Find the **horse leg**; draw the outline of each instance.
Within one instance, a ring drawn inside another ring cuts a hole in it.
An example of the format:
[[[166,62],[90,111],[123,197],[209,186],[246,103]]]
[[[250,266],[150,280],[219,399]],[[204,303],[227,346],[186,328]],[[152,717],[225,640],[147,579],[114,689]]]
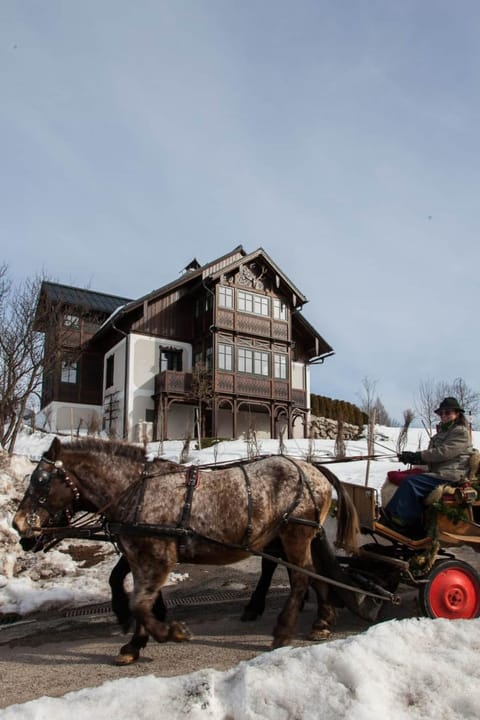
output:
[[[133,617],[130,606],[128,594],[125,590],[124,583],[125,578],[130,572],[130,567],[127,558],[122,554],[112,570],[109,579],[109,583],[111,590],[111,601],[112,609],[120,625],[125,633],[129,630]],[[161,621],[165,621],[167,609],[160,590],[153,606],[153,613],[156,618]]]
[[[277,648],[289,644],[294,634],[299,612],[310,582],[308,576],[296,570],[292,570],[290,576],[290,593],[284,606],[278,617],[273,633],[273,640],[272,647]],[[310,544],[312,537],[312,531],[298,526],[289,526],[281,535],[282,542],[288,561],[300,568],[313,569],[310,551]]]
[[[277,567],[277,563],[266,558],[262,558],[261,567],[261,575],[248,603],[245,607],[240,621],[253,621],[263,614],[265,607],[266,596],[270,587],[274,573]],[[268,545],[265,550],[272,554],[284,555],[280,541],[278,542],[279,548]]]
[[[122,628],[123,632],[127,632],[130,626],[132,620],[132,616],[129,603],[129,599],[124,587],[124,582],[125,578],[130,572],[130,567],[128,561],[124,555],[121,555],[118,561],[112,570],[109,579],[109,583],[111,590],[111,601],[112,609],[117,618],[118,622]]]
[[[266,558],[262,558],[261,569],[261,575],[247,605],[245,607],[241,617],[241,621],[253,621],[262,615],[265,609],[266,597],[272,581],[273,575],[278,565],[279,564]],[[281,559],[286,560],[286,556],[280,538],[276,538],[264,548],[265,552],[277,556]],[[304,604],[309,594],[307,589],[299,610],[303,610]],[[290,585],[291,583],[291,570],[287,569]]]
[[[331,634],[331,626],[335,623],[337,616],[335,607],[329,600],[329,590],[327,585],[321,581],[311,580],[311,584],[315,593],[317,601],[317,616],[307,637],[308,640],[315,641],[321,641],[329,638]]]
[[[130,642],[123,646],[117,659],[118,664],[127,664],[133,662],[138,658],[140,650],[145,646],[150,635],[158,642],[166,642],[170,640],[180,642],[191,639],[191,634],[184,623],[176,622],[169,624],[165,622],[166,610],[161,593],[161,589],[166,581],[177,559],[175,543],[169,543],[152,545],[150,541],[136,543],[126,547],[130,566],[134,576],[134,594],[133,611],[136,621],[135,632]],[[153,614],[156,608],[160,617]]]

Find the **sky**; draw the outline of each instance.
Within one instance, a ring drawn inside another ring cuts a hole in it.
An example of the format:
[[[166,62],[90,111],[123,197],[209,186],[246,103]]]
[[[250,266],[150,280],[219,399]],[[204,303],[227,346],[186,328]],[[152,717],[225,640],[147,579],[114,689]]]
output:
[[[0,720],[62,720],[67,717],[90,720],[93,708],[104,707],[118,720],[140,717],[144,720],[157,719],[159,706],[166,720],[200,719],[205,720],[282,720],[320,718],[324,720],[369,720],[374,716],[395,720],[477,720],[480,703],[480,622],[476,620],[450,620],[422,618],[381,621],[366,631],[344,639],[263,653],[224,672],[207,668],[191,674],[165,678],[150,674],[119,679],[54,698],[44,696],[29,702],[0,709]],[[23,494],[25,473],[30,469],[28,458],[38,458],[50,444],[53,436],[23,434],[18,441],[10,472],[0,471],[0,613],[15,612],[25,615],[35,610],[61,608],[109,600],[108,569],[117,559],[113,552],[101,564],[83,569],[67,554],[54,549],[46,554],[22,553],[11,525],[13,508]],[[371,463],[369,486],[380,489],[387,471],[398,466],[395,451],[398,430],[378,427],[377,432],[377,452],[391,456]],[[335,472],[342,480],[365,484],[366,461],[335,464]],[[246,457],[246,444],[240,440],[220,443],[217,460]],[[425,431],[413,428],[409,430],[407,447],[412,450],[427,444]],[[335,441],[317,440],[313,448],[318,458],[333,456]],[[189,461],[195,463],[211,463],[215,457],[212,448],[200,451],[191,450]],[[307,441],[288,440],[288,454],[300,456],[307,451]],[[346,455],[366,454],[366,441],[348,441]],[[181,443],[165,442],[164,456],[178,462]],[[278,453],[278,441],[269,440],[262,443],[262,452]],[[13,573],[14,560],[21,554],[27,559],[20,574]],[[188,575],[173,573],[169,582],[188,582]],[[158,452],[158,444],[150,444],[148,452]],[[480,443],[480,433],[474,433],[475,444]]]
[[[0,142],[2,161],[0,184],[0,263],[7,263],[14,280],[44,274],[51,280],[134,299],[177,278],[194,256],[203,264],[242,245],[248,253],[262,246],[309,300],[303,313],[337,353],[312,370],[312,392],[358,403],[364,378],[375,380],[378,394],[391,417],[401,421],[404,409],[413,407],[421,381],[450,382],[461,376],[469,387],[478,391],[477,360],[480,342],[471,321],[478,301],[479,154],[480,5],[474,0],[370,0],[234,1],[85,0],[81,2],[5,0],[0,4]]]

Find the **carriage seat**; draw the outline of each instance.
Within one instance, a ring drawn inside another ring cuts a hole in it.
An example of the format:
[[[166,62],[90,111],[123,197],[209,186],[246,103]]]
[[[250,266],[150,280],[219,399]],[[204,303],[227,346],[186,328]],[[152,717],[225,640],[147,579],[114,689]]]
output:
[[[430,505],[436,502],[442,501],[447,503],[473,504],[477,499],[478,493],[473,485],[478,486],[479,482],[480,460],[480,452],[474,450],[469,458],[467,473],[463,482],[455,485],[446,483],[435,488],[425,499],[425,504]]]
[[[441,501],[447,504],[451,503],[470,504],[474,503],[477,500],[478,494],[476,490],[471,484],[469,480],[467,480],[462,483],[455,485],[444,484],[435,487],[425,499],[424,503],[428,506]]]
[[[447,483],[442,484],[433,489],[429,495],[425,498],[424,503],[428,506],[441,501],[447,504],[471,504],[477,500],[478,492],[472,485],[478,485],[479,481],[477,474],[480,462],[480,453],[474,453],[472,457],[475,457],[475,462],[471,462],[469,470],[463,482],[455,485]],[[409,475],[425,472],[425,467],[414,467],[406,470],[391,471],[387,473],[387,478],[381,489],[382,506],[385,507],[393,496],[401,482]]]

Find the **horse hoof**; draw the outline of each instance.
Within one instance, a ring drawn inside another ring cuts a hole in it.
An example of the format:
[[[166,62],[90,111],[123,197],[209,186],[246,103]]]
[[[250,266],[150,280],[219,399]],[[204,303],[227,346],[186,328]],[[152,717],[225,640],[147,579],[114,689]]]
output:
[[[119,654],[114,661],[116,665],[120,666],[124,665],[128,665],[132,664],[138,660],[140,653],[138,649],[128,645],[122,647]]]
[[[254,621],[259,617],[260,613],[256,612],[256,611],[245,608],[240,618],[241,623],[242,622],[249,622]]]
[[[185,623],[181,622],[172,622],[169,627],[168,640],[171,640],[175,642],[182,642],[191,640],[193,636],[191,632]]]
[[[331,636],[331,632],[327,627],[322,629],[312,629],[307,636],[307,640],[312,641],[317,641],[315,642],[326,640]]]
[[[284,637],[286,638],[274,638],[271,645],[271,649],[274,650],[283,647],[287,646],[290,644],[291,638],[290,638]]]

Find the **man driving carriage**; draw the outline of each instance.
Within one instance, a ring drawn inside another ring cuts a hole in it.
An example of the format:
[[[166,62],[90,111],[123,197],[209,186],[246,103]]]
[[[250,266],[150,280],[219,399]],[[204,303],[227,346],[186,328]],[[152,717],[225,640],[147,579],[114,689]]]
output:
[[[463,409],[455,397],[446,397],[435,411],[440,418],[436,434],[431,438],[428,449],[415,452],[401,452],[398,457],[401,463],[426,466],[425,470],[420,466],[417,471],[405,477],[392,498],[383,510],[383,517],[380,521],[405,534],[410,534],[418,529],[424,508],[424,501],[433,489],[446,483],[453,485],[461,483],[467,474],[470,457],[473,451],[470,440],[467,421]]]

